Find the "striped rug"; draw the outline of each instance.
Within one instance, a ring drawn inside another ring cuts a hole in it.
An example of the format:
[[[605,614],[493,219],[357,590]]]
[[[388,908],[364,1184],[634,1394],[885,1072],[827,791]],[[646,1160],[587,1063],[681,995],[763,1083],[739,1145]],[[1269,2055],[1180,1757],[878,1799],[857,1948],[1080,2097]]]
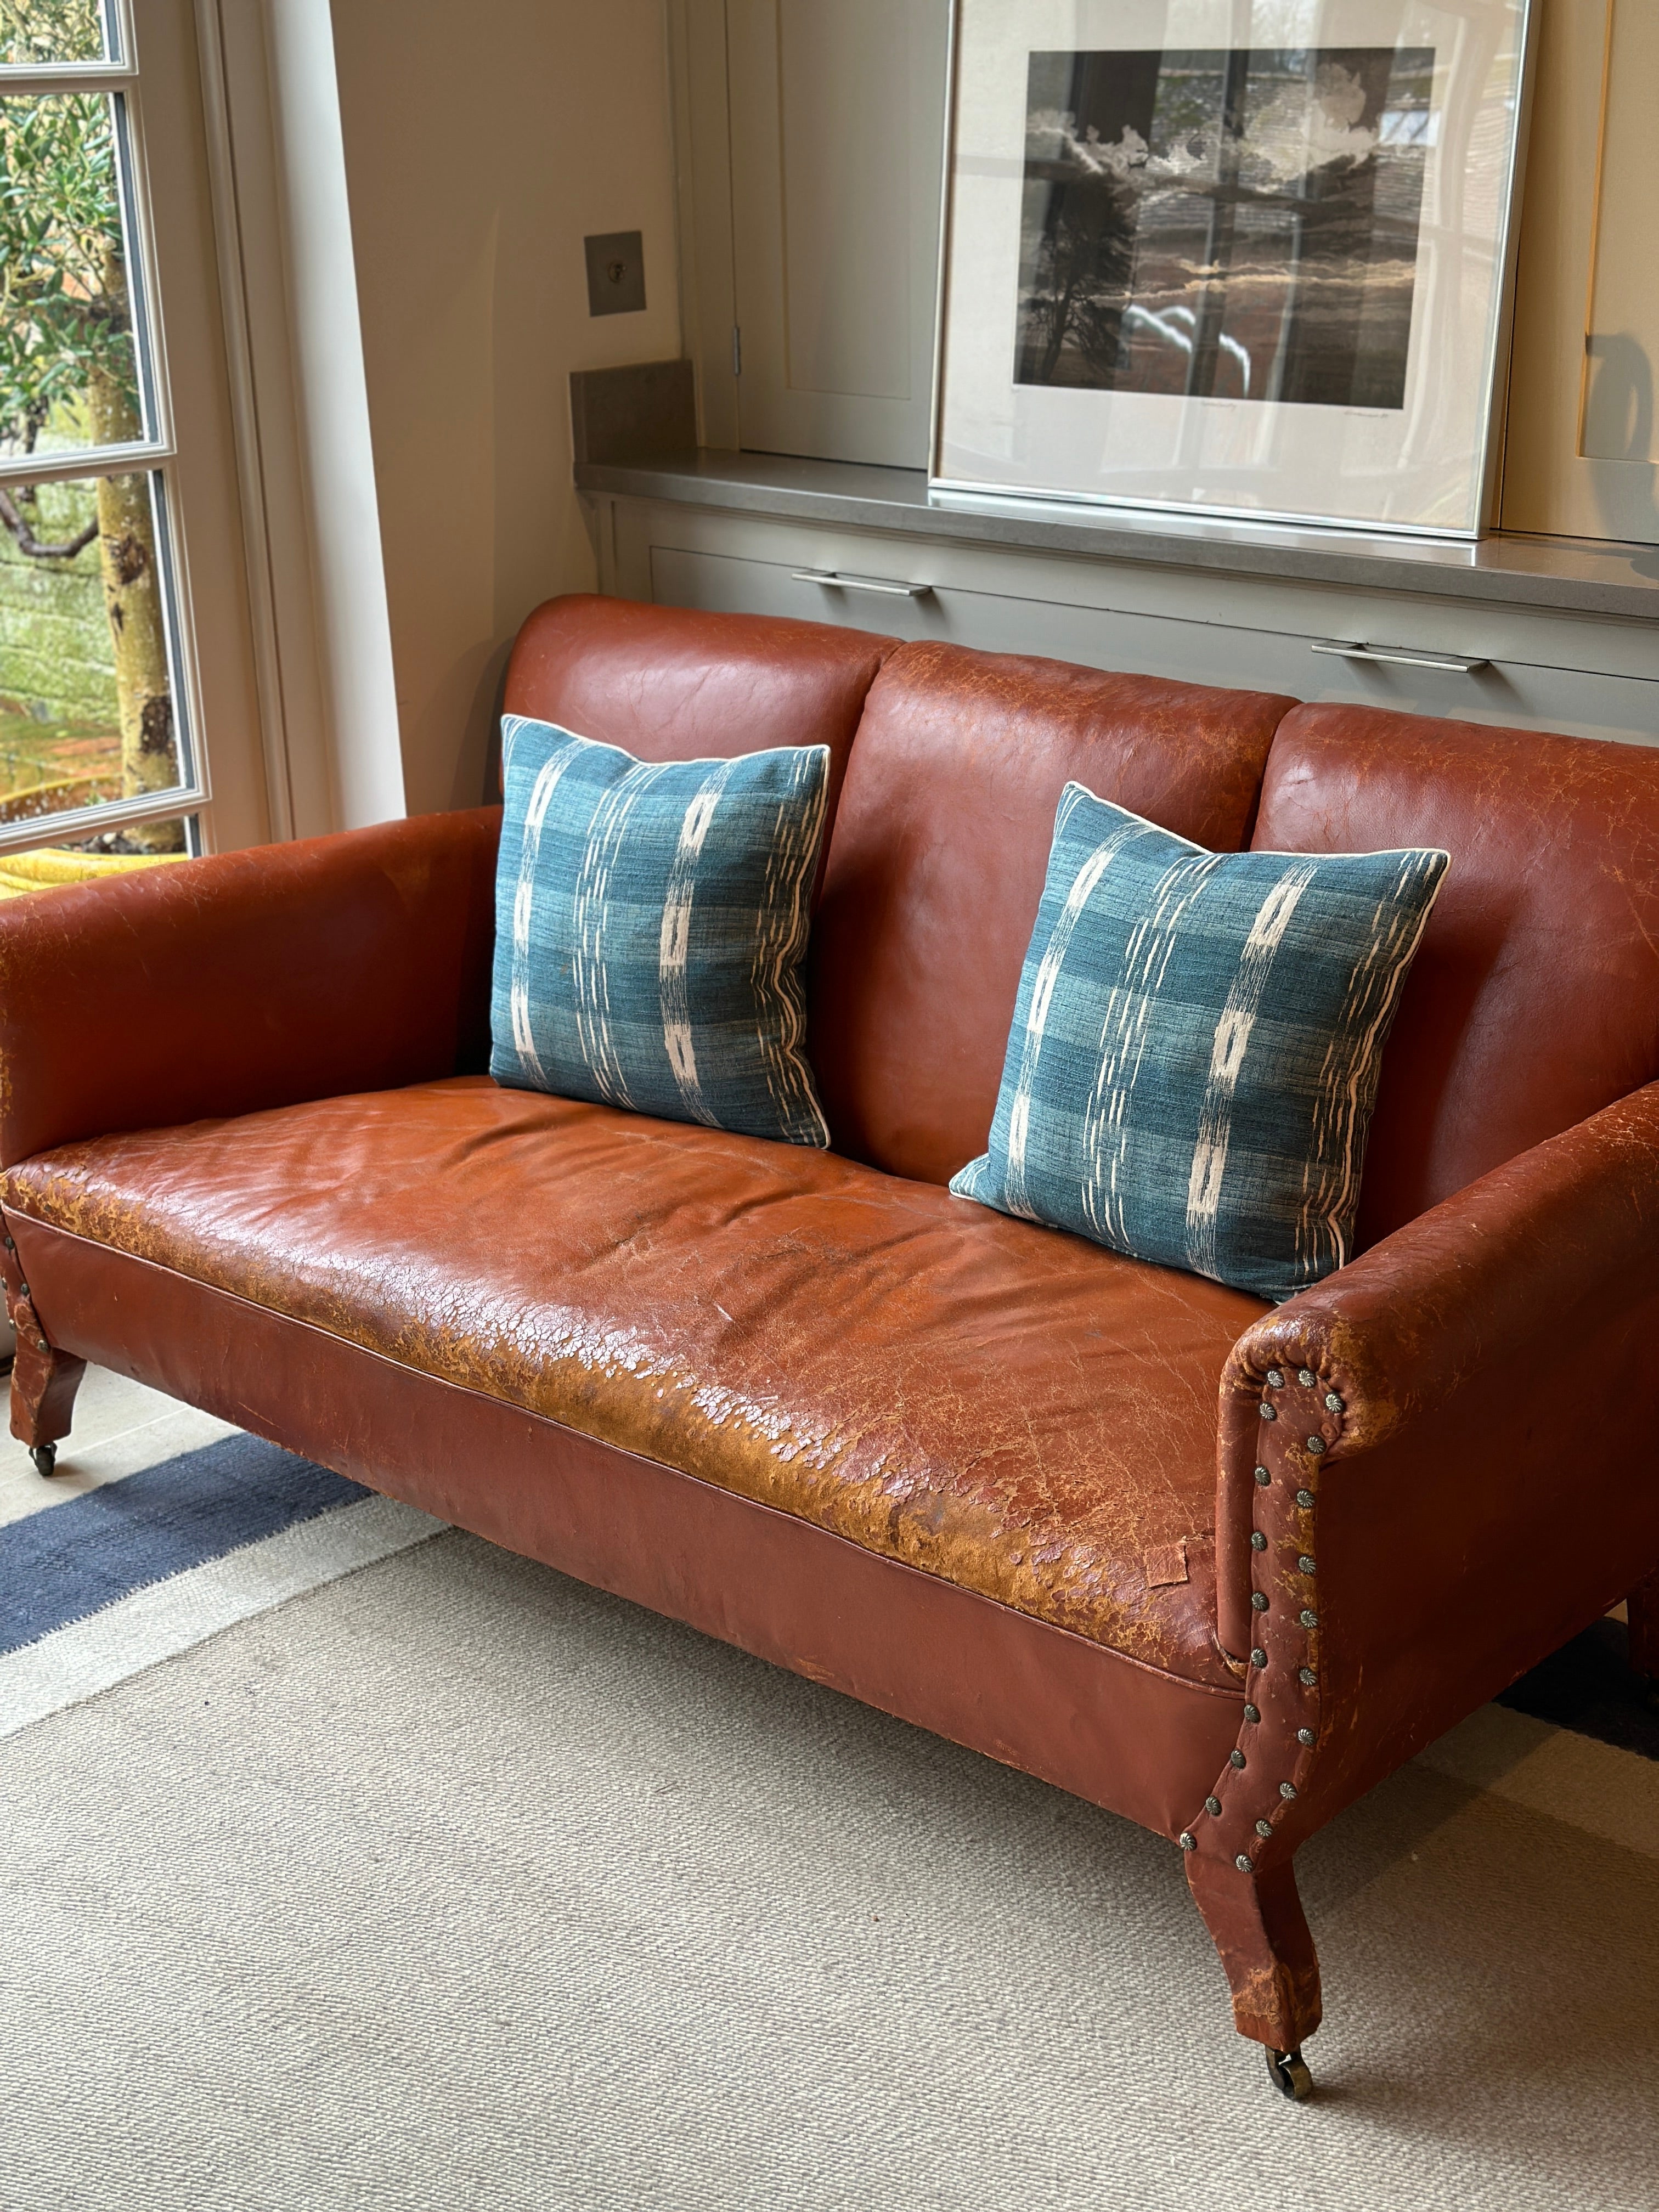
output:
[[[53,1478],[38,1477],[21,1447],[9,1439],[0,1473],[0,1736],[9,1735],[188,1649],[233,1624],[437,1534],[443,1523],[117,1376],[94,1373],[84,1386],[76,1434],[65,1443]]]

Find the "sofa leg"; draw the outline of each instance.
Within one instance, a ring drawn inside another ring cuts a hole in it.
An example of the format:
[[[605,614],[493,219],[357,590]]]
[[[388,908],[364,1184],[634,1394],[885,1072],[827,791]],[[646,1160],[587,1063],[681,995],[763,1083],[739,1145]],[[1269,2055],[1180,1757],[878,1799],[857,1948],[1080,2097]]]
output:
[[[1184,1860],[1189,1887],[1218,1954],[1231,1990],[1235,2025],[1241,2034],[1267,2046],[1270,2071],[1285,2095],[1305,2096],[1311,2083],[1300,2057],[1300,2045],[1318,2027],[1322,2015],[1319,1966],[1289,1860],[1255,1874],[1244,1874],[1232,1865],[1188,1851]]]
[[[75,1398],[87,1364],[85,1360],[50,1346],[27,1300],[14,1300],[16,1346],[11,1380],[10,1432],[29,1448],[37,1472],[46,1477],[55,1470],[58,1442],[70,1432]]]
[[[1629,1664],[1644,1686],[1649,1704],[1659,1711],[1659,1573],[1655,1573],[1630,1593],[1627,1601]]]

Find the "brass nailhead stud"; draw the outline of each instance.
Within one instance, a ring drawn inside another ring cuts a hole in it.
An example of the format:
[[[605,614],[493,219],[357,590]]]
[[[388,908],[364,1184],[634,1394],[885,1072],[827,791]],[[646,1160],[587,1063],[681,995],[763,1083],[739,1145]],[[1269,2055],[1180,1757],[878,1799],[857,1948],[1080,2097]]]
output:
[[[1300,1624],[1306,1629],[1313,1629],[1318,1626],[1318,1618],[1316,1613],[1312,1608],[1304,1608],[1299,1616]]]
[[[1258,1552],[1266,1551],[1267,1539],[1261,1531],[1252,1532],[1250,1539],[1251,1548]]]
[[[1238,1870],[1247,1873],[1254,1872],[1254,1862],[1248,1855],[1239,1854],[1236,1859],[1236,1865]]]
[[[1322,1436],[1314,1435],[1309,1437],[1306,1441],[1306,1448],[1310,1454],[1316,1455],[1322,1454],[1326,1449],[1326,1443]]]
[[[1305,1686],[1314,1686],[1317,1680],[1316,1671],[1310,1668],[1304,1667],[1298,1670],[1299,1680]]]
[[[1223,1810],[1221,1801],[1213,1795],[1206,1799],[1206,1810],[1212,1816],[1218,1816]]]
[[[1243,1708],[1243,1717],[1246,1722],[1251,1723],[1259,1723],[1261,1717],[1260,1710],[1253,1704],[1246,1703]]]
[[[1343,1409],[1344,1401],[1340,1395],[1334,1392],[1329,1392],[1325,1395],[1324,1403],[1327,1409],[1334,1413],[1340,1413]]]
[[[5,1250],[11,1251],[15,1249],[14,1241],[9,1235],[6,1235],[3,1241]]]
[[[1259,1670],[1266,1668],[1268,1662],[1267,1651],[1258,1647],[1252,1650],[1250,1656],[1251,1663]]]
[[[1230,1754],[1230,1761],[1235,1769],[1243,1769],[1246,1765],[1246,1758],[1242,1750],[1236,1748]]]
[[[1266,1611],[1268,1607],[1269,1601],[1266,1594],[1260,1591],[1252,1593],[1251,1602],[1253,1608],[1258,1611]]]
[[[1310,1729],[1304,1728],[1297,1730],[1297,1741],[1305,1747],[1312,1747],[1316,1741],[1315,1732]]]
[[[1275,1368],[1267,1370],[1266,1382],[1270,1388],[1278,1389],[1284,1387],[1284,1376],[1280,1370]]]
[[[1261,1419],[1271,1422],[1277,1419],[1276,1411],[1271,1404],[1263,1401],[1259,1409]]]
[[[1312,1576],[1316,1571],[1316,1560],[1306,1553],[1299,1555],[1297,1563],[1299,1571],[1305,1575]]]
[[[1281,1797],[1287,1801],[1294,1800],[1297,1794],[1295,1786],[1288,1782],[1281,1782],[1279,1788]]]
[[[1271,1476],[1269,1472],[1265,1467],[1258,1466],[1255,1468],[1255,1478],[1258,1485],[1266,1486],[1271,1484]]]
[[[1299,1489],[1297,1493],[1297,1504],[1304,1510],[1311,1510],[1316,1503],[1315,1494],[1305,1489]]]
[[[1272,1824],[1263,1818],[1255,1823],[1256,1833],[1265,1838],[1271,1838],[1273,1832]]]
[[[1298,1370],[1298,1381],[1304,1389],[1312,1389],[1315,1385],[1316,1377],[1313,1370],[1304,1367]]]
[[[1192,1851],[1197,1848],[1196,1839],[1190,1832],[1182,1832],[1179,1838],[1180,1847],[1185,1851]]]
[[[30,1297],[29,1287],[26,1282],[20,1282],[18,1288],[18,1297],[26,1299]]]

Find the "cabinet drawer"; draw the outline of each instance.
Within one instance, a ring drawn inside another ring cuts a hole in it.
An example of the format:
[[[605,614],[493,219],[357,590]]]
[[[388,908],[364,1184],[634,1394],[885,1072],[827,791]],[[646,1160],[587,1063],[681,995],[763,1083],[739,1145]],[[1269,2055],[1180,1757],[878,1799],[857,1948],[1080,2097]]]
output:
[[[1386,639],[1404,629],[1411,650],[1437,651],[1435,639],[1415,640],[1409,615],[1328,593],[1322,634],[1216,618],[1210,579],[1176,574],[1162,580],[1167,612],[1028,595],[1003,587],[1014,562],[988,556],[995,588],[962,577],[962,558],[940,559],[940,549],[902,541],[841,539],[824,560],[826,532],[816,532],[799,562],[653,541],[647,550],[649,595],[659,603],[832,622],[910,639],[937,637],[984,649],[1036,654],[1117,671],[1428,714],[1651,744],[1659,744],[1659,680],[1496,656],[1474,672],[1334,659],[1313,651],[1334,639]],[[931,586],[915,598],[811,581],[807,569]],[[1479,635],[1480,623],[1466,615],[1459,632]]]

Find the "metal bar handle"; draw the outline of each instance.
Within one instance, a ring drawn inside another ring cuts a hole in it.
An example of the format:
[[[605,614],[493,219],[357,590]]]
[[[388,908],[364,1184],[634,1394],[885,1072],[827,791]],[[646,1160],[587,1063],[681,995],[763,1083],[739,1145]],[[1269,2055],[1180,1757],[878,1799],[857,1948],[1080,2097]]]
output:
[[[1348,659],[1471,674],[1491,665],[1487,658],[1450,655],[1436,655],[1373,647],[1362,643],[1332,641],[1314,643],[1310,649],[1316,653]]]
[[[812,583],[836,589],[913,599],[931,595],[934,588],[930,583],[916,583],[852,575],[835,571],[803,570],[792,572],[792,580]]]

